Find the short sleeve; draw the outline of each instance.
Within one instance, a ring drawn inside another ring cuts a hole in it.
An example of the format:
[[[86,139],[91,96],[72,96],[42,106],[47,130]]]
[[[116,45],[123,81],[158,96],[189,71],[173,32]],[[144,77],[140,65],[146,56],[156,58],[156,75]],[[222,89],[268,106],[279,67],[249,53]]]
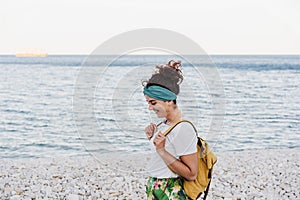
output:
[[[193,127],[190,123],[186,122],[182,122],[175,127],[170,135],[172,136],[170,139],[171,141],[174,145],[176,155],[179,157],[179,156],[191,154],[197,152],[197,136],[195,131]]]

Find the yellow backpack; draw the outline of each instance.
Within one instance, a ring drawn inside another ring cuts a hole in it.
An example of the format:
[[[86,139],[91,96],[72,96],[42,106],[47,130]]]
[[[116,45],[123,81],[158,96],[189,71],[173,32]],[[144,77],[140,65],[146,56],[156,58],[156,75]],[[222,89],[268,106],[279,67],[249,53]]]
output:
[[[197,136],[197,140],[198,140],[197,144],[198,160],[198,171],[197,178],[193,181],[189,181],[184,179],[183,184],[184,190],[187,195],[190,199],[195,199],[199,198],[204,191],[204,195],[203,200],[205,200],[207,196],[211,180],[212,174],[212,170],[214,165],[217,161],[217,157],[215,155],[210,149],[207,142],[201,138]],[[175,126],[182,122],[186,122],[190,123],[193,127],[196,133],[197,133],[197,131],[195,127],[190,121],[186,120],[182,120],[177,122],[167,129],[164,133],[165,136],[170,133]]]

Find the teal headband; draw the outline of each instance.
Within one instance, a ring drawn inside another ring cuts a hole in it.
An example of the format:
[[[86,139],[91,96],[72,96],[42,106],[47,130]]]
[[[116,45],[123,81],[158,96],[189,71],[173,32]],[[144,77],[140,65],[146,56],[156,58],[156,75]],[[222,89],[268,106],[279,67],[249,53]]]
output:
[[[169,90],[163,87],[155,85],[149,87],[148,88],[144,87],[144,89],[143,93],[151,98],[158,100],[162,100],[166,101],[171,100],[176,100],[177,97],[176,94]]]

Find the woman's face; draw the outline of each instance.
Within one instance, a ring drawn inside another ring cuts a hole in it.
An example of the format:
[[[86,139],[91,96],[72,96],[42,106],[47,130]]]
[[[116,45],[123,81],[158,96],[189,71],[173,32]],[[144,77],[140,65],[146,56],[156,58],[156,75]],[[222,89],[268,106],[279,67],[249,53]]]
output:
[[[157,100],[149,97],[146,95],[145,96],[146,100],[148,104],[148,109],[154,111],[156,114],[158,118],[165,118],[167,115],[167,102],[161,100]]]

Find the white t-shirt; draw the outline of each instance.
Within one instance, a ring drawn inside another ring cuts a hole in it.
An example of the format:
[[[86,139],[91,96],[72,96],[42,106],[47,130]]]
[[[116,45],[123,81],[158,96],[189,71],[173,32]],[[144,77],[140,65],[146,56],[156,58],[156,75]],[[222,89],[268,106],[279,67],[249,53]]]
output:
[[[166,140],[165,149],[171,154],[178,159],[183,155],[188,155],[197,152],[197,136],[193,127],[190,123],[186,122],[181,122],[167,135]],[[152,152],[151,159],[148,165],[148,172],[149,176],[159,178],[163,178],[178,177],[178,175],[172,172],[157,152],[155,147],[153,143],[154,137],[161,131],[163,134],[170,126],[164,123],[159,126],[157,131],[151,139],[150,141],[150,145]]]

